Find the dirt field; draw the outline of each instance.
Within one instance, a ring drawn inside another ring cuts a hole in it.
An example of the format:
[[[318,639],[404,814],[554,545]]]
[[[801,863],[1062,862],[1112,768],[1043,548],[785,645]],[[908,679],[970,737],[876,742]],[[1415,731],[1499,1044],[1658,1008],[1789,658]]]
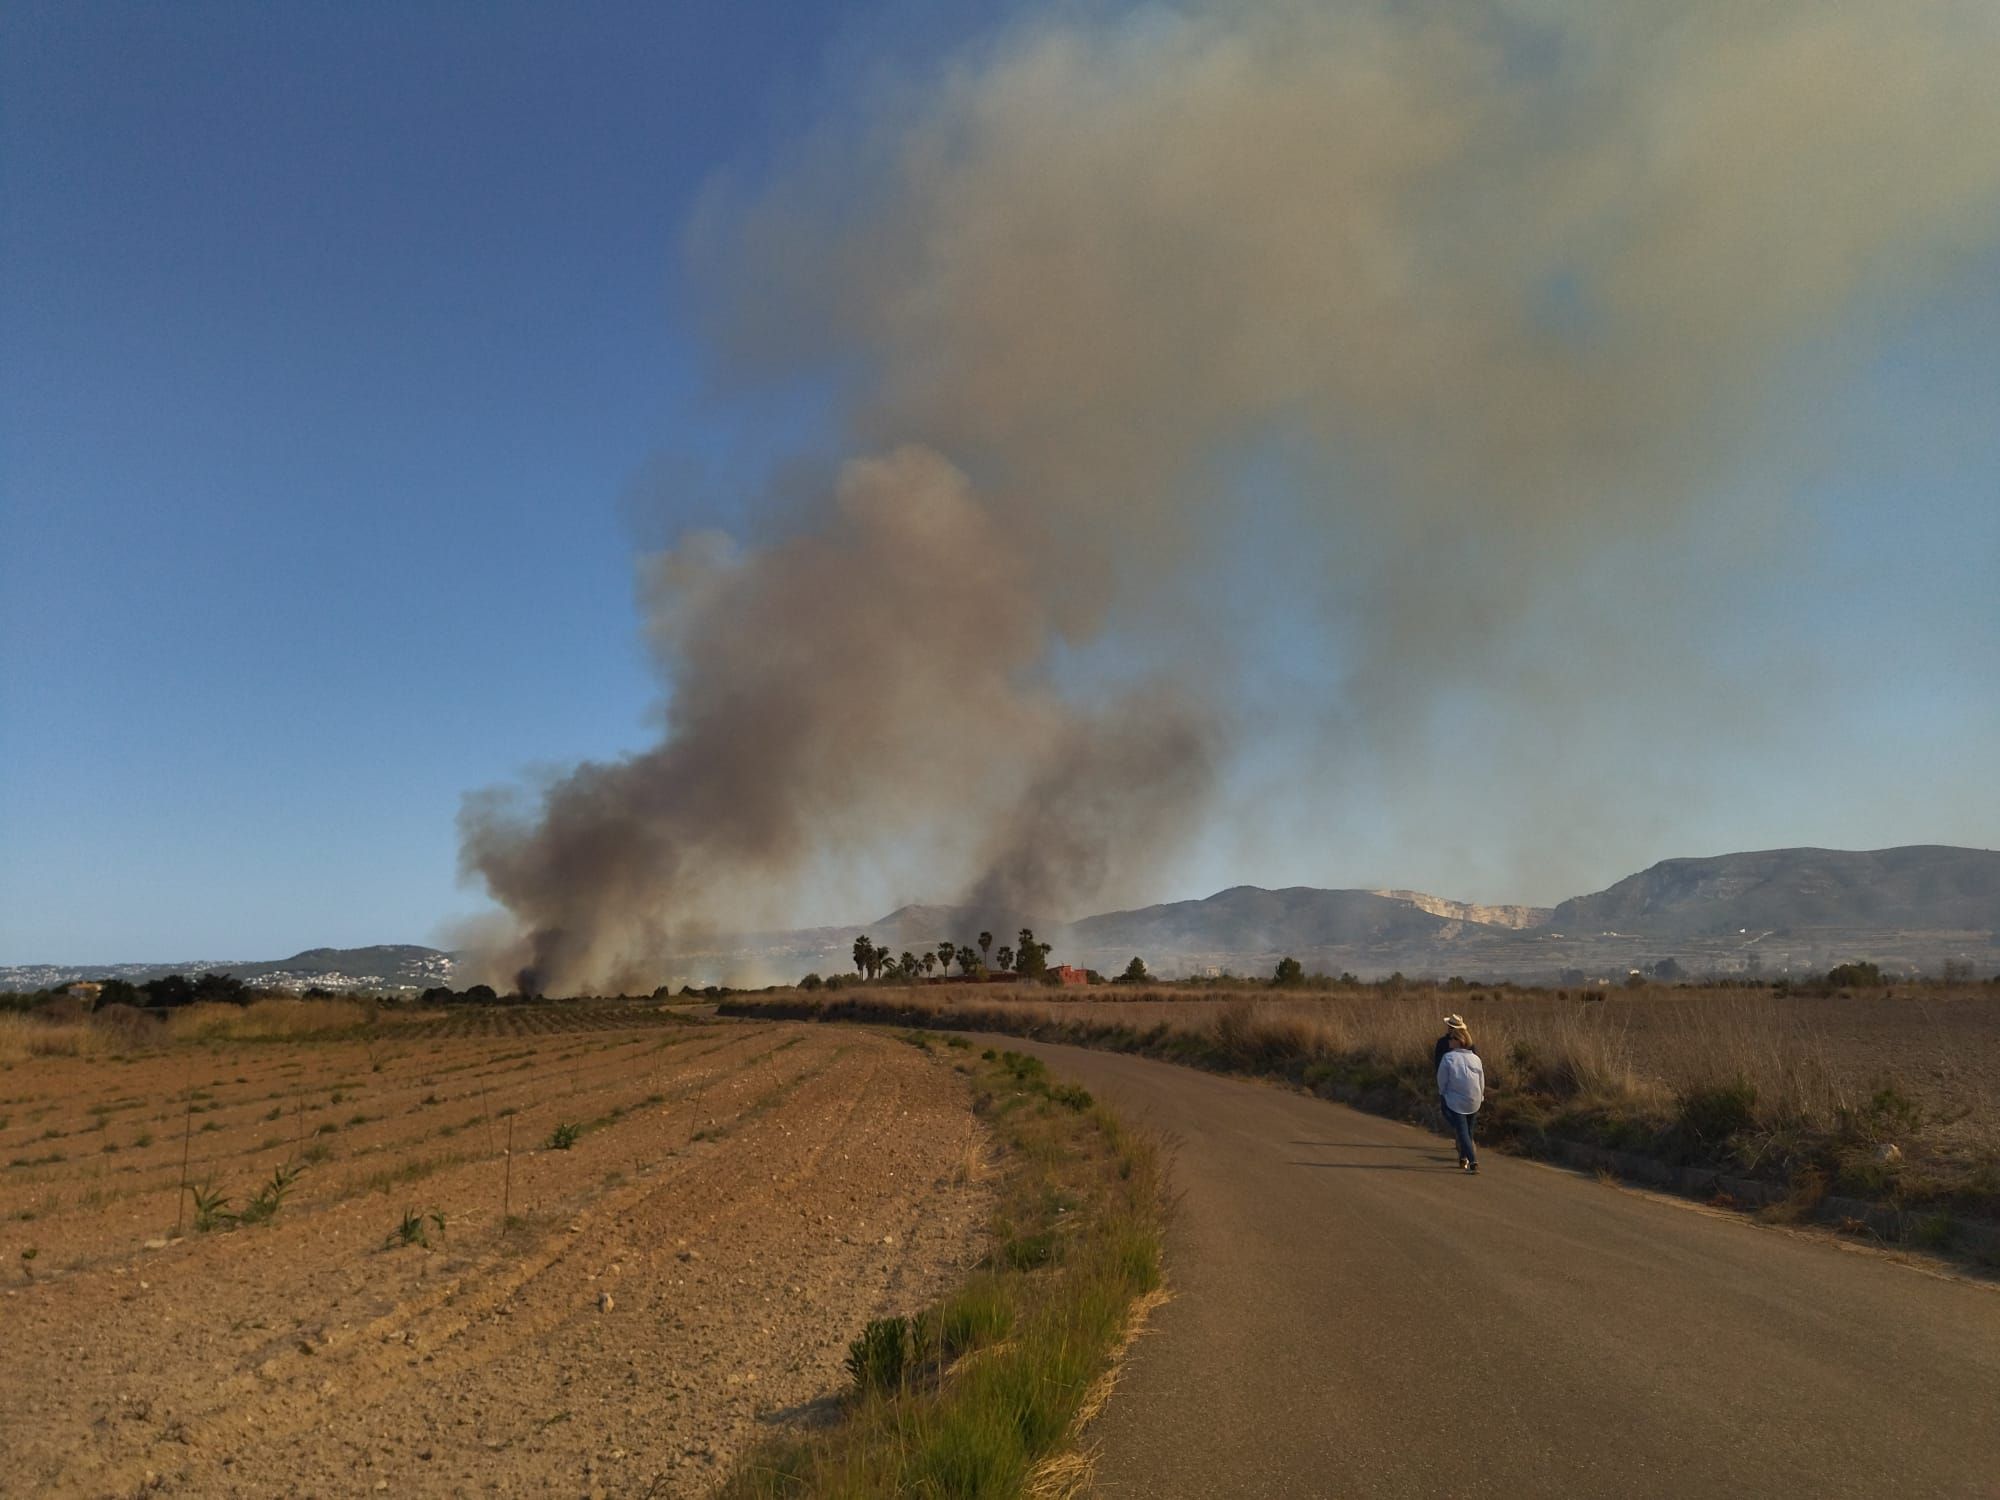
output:
[[[917,1050],[859,1029],[735,1023],[692,1024],[630,1011],[613,1018],[487,1015],[360,1040],[192,1044],[112,1058],[37,1058],[0,1069],[0,1412],[0,1494],[702,1494],[756,1435],[842,1387],[846,1344],[872,1316],[912,1311],[955,1281],[979,1251],[989,1207],[985,1142],[960,1075]],[[279,1165],[304,1160],[305,1170],[271,1221],[195,1232],[189,1200],[173,1235],[184,1142],[190,1182],[213,1185],[239,1212]],[[544,1145],[563,1123],[583,1127],[571,1150]]]

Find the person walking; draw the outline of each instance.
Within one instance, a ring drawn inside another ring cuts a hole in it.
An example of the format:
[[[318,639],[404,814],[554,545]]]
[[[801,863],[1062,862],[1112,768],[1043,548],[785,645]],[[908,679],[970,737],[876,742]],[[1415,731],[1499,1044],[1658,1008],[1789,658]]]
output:
[[[1453,1013],[1444,1018],[1445,1031],[1434,1044],[1433,1063],[1434,1069],[1441,1064],[1452,1045],[1454,1037],[1463,1039],[1468,1047],[1472,1044],[1467,1024],[1460,1015]]]
[[[1457,1141],[1461,1170],[1476,1174],[1478,1169],[1476,1151],[1472,1137],[1473,1119],[1483,1102],[1485,1087],[1483,1063],[1465,1035],[1453,1031],[1438,1067],[1437,1077],[1442,1111]]]

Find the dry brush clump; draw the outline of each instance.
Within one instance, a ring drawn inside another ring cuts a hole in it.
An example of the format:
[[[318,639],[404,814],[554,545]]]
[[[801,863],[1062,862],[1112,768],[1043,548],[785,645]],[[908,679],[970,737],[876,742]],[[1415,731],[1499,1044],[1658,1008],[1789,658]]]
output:
[[[17,1062],[36,1057],[87,1056],[114,1051],[118,1044],[115,1035],[88,1019],[53,1020],[30,1014],[0,1013],[0,1062]]]
[[[200,1001],[170,1009],[162,1019],[121,1003],[79,1013],[48,1008],[38,1011],[0,1011],[0,1062],[19,1062],[34,1057],[86,1057],[133,1051],[172,1042],[278,1040],[353,1030],[372,1024],[379,1016],[376,1005],[351,999],[264,997],[243,1005],[226,1001]]]
[[[35,1057],[90,1057],[138,1051],[161,1040],[162,1027],[140,1009],[113,1003],[90,1013],[47,1007],[37,1010],[0,1010],[0,1063],[20,1062]]]
[[[376,1018],[376,1009],[372,1004],[346,999],[300,999],[264,998],[243,1006],[225,1002],[199,1002],[171,1011],[166,1022],[167,1032],[175,1040],[273,1040],[348,1030],[367,1025]]]

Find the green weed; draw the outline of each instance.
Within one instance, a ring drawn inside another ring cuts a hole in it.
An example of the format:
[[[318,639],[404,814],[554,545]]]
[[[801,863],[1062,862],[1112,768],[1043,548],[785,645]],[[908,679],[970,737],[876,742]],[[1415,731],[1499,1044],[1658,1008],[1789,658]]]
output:
[[[197,1233],[206,1233],[230,1226],[236,1220],[229,1207],[231,1200],[217,1188],[210,1184],[189,1185],[194,1207],[193,1227]]]
[[[582,1132],[580,1125],[569,1123],[557,1123],[544,1143],[544,1149],[548,1150],[567,1151],[572,1149]]]
[[[430,1248],[430,1229],[434,1227],[441,1239],[445,1235],[446,1221],[442,1213],[434,1210],[426,1214],[407,1207],[401,1220],[388,1236],[386,1244],[391,1247],[413,1245]]]
[[[245,1224],[266,1223],[273,1219],[304,1169],[300,1165],[281,1165],[274,1169],[272,1176],[249,1201],[237,1217],[238,1222]]]

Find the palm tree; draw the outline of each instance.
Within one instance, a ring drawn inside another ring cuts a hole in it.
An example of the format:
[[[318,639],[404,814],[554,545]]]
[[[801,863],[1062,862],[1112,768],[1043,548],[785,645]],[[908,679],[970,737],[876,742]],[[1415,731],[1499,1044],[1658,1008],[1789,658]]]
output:
[[[991,948],[994,940],[993,935],[990,931],[981,931],[978,935],[977,942],[983,959]]]
[[[922,967],[927,976],[934,974],[938,961],[936,952],[926,951],[922,958]]]
[[[979,955],[970,947],[962,946],[957,949],[956,959],[963,975],[970,976],[973,972],[975,967],[979,962]]]
[[[948,971],[956,956],[957,950],[956,945],[947,940],[939,942],[936,951],[941,969]]]
[[[1012,971],[1014,964],[1014,950],[1010,947],[1002,945],[995,955],[998,967],[1002,971]]]
[[[857,936],[852,947],[852,959],[857,971],[865,977],[870,977],[874,948],[870,939],[865,934]]]

